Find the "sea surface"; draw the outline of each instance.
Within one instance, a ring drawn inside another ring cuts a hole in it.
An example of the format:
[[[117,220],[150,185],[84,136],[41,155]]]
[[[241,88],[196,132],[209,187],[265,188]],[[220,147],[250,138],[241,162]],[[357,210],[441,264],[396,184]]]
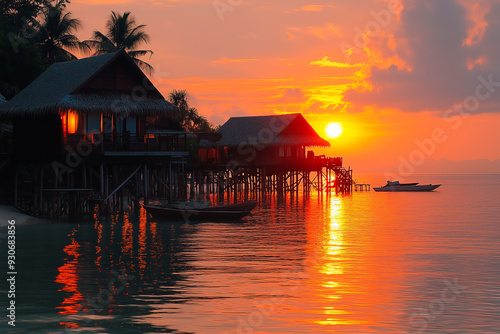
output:
[[[412,175],[408,181],[444,184],[437,191],[429,193],[390,193],[358,192],[348,196],[320,196],[314,191],[309,198],[299,197],[281,204],[273,201],[259,205],[251,216],[239,221],[189,223],[154,219],[143,211],[132,213],[114,213],[80,222],[54,222],[16,227],[16,327],[7,325],[7,255],[6,228],[1,229],[0,333],[159,333],[234,334],[317,333],[476,333],[491,334],[500,332],[500,175],[425,175]],[[374,186],[386,184],[381,174],[362,174],[355,177]]]

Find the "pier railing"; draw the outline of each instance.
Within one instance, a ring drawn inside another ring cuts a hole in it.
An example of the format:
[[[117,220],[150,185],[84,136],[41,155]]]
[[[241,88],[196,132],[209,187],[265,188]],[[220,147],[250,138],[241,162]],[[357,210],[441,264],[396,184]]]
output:
[[[300,157],[291,158],[289,157],[280,159],[279,162],[285,166],[293,165],[295,164],[309,166],[320,166],[328,168],[335,168],[342,167],[342,157],[328,157],[324,155],[315,156],[311,155],[304,157]]]

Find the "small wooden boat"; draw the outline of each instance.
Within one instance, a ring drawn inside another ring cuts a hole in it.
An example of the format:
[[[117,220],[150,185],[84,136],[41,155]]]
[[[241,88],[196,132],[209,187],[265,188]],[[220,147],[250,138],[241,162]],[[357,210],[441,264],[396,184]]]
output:
[[[431,185],[433,184],[425,185],[419,185],[419,183],[399,183],[399,181],[387,181],[387,184],[381,187],[373,187],[374,191],[379,192],[427,192],[432,191],[441,186],[441,184],[437,185]]]
[[[143,204],[144,209],[149,213],[156,217],[179,218],[186,220],[213,219],[238,219],[250,214],[250,211],[256,207],[257,203],[256,201],[248,201],[245,202],[228,205],[209,206],[205,207],[202,205],[195,205],[200,203],[184,203],[177,205],[155,205]]]
[[[253,200],[249,200],[244,202],[231,204],[216,205],[212,206],[208,203],[192,202],[185,202],[177,204],[167,204],[163,206],[167,207],[171,207],[185,209],[194,209],[208,211],[250,211],[254,209],[258,204],[258,202]]]

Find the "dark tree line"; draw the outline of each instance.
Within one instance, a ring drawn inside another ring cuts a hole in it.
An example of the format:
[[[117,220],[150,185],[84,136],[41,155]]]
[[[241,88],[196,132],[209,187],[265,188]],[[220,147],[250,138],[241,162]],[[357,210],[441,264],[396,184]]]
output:
[[[151,50],[138,50],[139,45],[150,41],[149,35],[144,31],[145,25],[137,25],[130,12],[122,14],[113,12],[106,24],[106,32],[94,31],[92,38],[81,42],[75,34],[82,25],[81,21],[73,16],[66,8],[70,1],[66,0],[1,0],[0,9],[0,93],[10,99],[31,82],[49,66],[54,63],[68,61],[77,59],[73,52],[77,50],[95,55],[116,51],[122,49],[126,50],[139,66],[151,74],[153,67],[138,57],[154,54]]]
[[[31,38],[35,35],[34,27],[36,18],[42,10],[43,6],[47,4],[47,0],[32,0],[26,1],[8,0],[0,2],[0,93],[8,99],[12,98],[16,94],[30,83],[46,69],[48,64],[46,59],[43,58],[40,51]]]

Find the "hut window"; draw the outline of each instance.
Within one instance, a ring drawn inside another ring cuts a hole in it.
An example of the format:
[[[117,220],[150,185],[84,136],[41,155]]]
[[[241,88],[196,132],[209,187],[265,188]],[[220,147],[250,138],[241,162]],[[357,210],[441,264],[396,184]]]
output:
[[[284,146],[279,146],[279,157],[284,157],[285,155],[285,153]]]
[[[129,118],[127,119],[126,130],[130,132],[130,134],[136,134],[137,132],[137,122],[135,118]]]
[[[101,132],[101,119],[100,115],[90,115],[88,116],[87,129],[87,133],[97,133]]]
[[[70,134],[75,134],[78,128],[78,116],[76,112],[71,110],[69,110],[68,113],[68,122],[67,120],[68,131],[66,131]]]
[[[291,146],[287,146],[286,148],[287,150],[286,155],[288,158],[291,157],[292,150]]]
[[[124,120],[123,118],[119,117],[117,117],[116,120],[116,129],[117,133],[121,133],[123,132]]]

